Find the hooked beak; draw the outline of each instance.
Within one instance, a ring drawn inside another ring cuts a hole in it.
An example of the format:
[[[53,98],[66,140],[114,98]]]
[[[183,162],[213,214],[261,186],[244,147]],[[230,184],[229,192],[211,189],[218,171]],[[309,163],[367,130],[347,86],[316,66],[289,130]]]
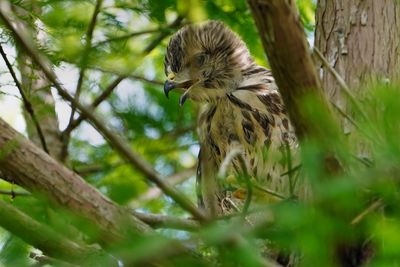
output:
[[[164,92],[167,98],[169,98],[169,93],[172,89],[176,88],[176,83],[174,81],[166,80],[164,84]]]
[[[169,92],[174,89],[176,88],[180,88],[185,90],[183,94],[180,98],[179,103],[181,107],[185,102],[189,96],[188,91],[189,93],[190,89],[194,83],[190,80],[183,82],[176,82],[172,80],[166,80],[164,84],[164,92],[167,98],[169,98]]]

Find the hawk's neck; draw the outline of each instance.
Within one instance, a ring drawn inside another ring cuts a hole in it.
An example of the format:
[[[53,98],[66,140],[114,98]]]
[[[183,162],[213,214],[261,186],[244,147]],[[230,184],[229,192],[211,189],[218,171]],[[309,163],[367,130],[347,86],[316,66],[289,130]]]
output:
[[[270,70],[258,65],[253,64],[249,67],[242,70],[241,71],[242,76],[242,80],[239,84],[236,90],[249,90],[256,91],[254,90],[272,89],[276,89],[275,83],[274,79]]]

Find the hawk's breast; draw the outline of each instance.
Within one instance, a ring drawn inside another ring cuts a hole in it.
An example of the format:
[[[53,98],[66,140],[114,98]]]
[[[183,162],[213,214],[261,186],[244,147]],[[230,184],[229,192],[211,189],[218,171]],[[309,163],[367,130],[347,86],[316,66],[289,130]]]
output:
[[[250,174],[254,181],[260,186],[289,196],[289,184],[284,174],[288,169],[288,164],[285,158],[287,150],[292,148],[295,143],[294,134],[286,115],[279,95],[276,90],[246,90],[238,90],[228,94],[214,103],[207,103],[204,107],[199,120],[199,132],[201,147],[207,147],[208,154],[206,158],[215,163],[216,168],[220,168],[222,163],[226,161],[231,151],[239,148],[246,164],[246,173]],[[234,157],[230,160],[225,178],[240,175],[244,173],[238,158]],[[241,184],[233,179],[222,180],[222,186],[227,190],[241,190]]]

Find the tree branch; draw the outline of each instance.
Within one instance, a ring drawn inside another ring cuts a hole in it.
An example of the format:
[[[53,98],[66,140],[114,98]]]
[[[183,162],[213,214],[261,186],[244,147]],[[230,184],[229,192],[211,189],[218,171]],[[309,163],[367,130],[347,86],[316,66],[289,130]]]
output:
[[[28,113],[30,116],[34,124],[41,143],[43,149],[46,153],[50,153],[47,147],[45,138],[43,132],[36,116],[32,105],[29,101],[25,94],[23,89],[12,67],[12,66],[8,60],[4,50],[3,49],[3,48],[0,43],[0,53],[14,81],[15,85],[19,91],[20,94],[25,108]]]
[[[48,155],[40,150],[33,144],[13,129],[0,118],[0,169],[6,180],[13,182],[23,187],[36,195],[45,196],[53,202],[68,209],[80,217],[92,223],[101,234],[97,237],[99,242],[103,244],[109,244],[114,241],[122,240],[127,231],[126,227],[133,229],[138,233],[148,232],[150,228],[135,217],[126,215],[126,209],[120,207],[104,197],[95,189],[89,185],[79,176],[58,163]]]
[[[32,195],[28,192],[25,192],[15,191],[11,189],[9,190],[0,189],[0,195],[7,195],[13,197],[11,198],[15,198],[17,196],[30,196]]]
[[[169,32],[167,31],[163,31],[165,32],[161,32],[144,50],[144,53],[147,54],[155,48],[165,37],[169,35]],[[179,14],[178,17],[167,27],[170,28],[176,28],[180,26],[181,25],[184,18],[184,17],[181,16]]]
[[[294,1],[280,0],[247,0],[249,4],[259,32],[264,49],[268,57],[272,70],[275,79],[291,120],[295,128],[296,133],[300,141],[309,140],[316,140],[326,145],[324,166],[327,173],[334,174],[342,171],[342,167],[335,157],[335,149],[332,140],[337,140],[341,136],[339,130],[338,124],[321,87],[318,75],[309,51],[308,45]],[[316,113],[314,108],[318,108],[318,112],[324,119],[325,124],[315,122],[312,117],[312,112]],[[304,103],[311,100],[313,102],[312,111]]]
[[[197,221],[190,219],[184,219],[178,218],[174,216],[169,216],[154,214],[144,213],[135,211],[131,211],[135,216],[154,228],[169,228],[174,229],[191,231],[195,231],[199,229],[200,225]]]
[[[100,41],[94,44],[93,47],[97,47],[112,42],[124,40],[141,35],[149,34],[159,32],[163,30],[162,28],[159,28],[155,29],[151,29],[140,31],[134,32],[119,36],[110,38],[102,41]]]
[[[14,35],[17,41],[32,58],[35,63],[40,67],[48,79],[54,86],[60,95],[62,97],[68,101],[78,109],[83,114],[87,117],[89,121],[119,154],[128,162],[133,166],[141,171],[147,178],[158,186],[164,193],[170,197],[183,208],[192,214],[195,218],[203,221],[207,219],[205,216],[187,197],[164,181],[157,172],[153,169],[151,165],[144,160],[137,154],[131,150],[127,142],[120,136],[109,129],[104,122],[97,117],[91,110],[77,101],[67,91],[59,82],[55,74],[51,68],[51,64],[34,46],[24,29],[16,29],[11,21],[17,19],[10,11],[10,3],[4,0],[0,0],[0,16],[7,27]]]
[[[144,193],[130,203],[129,204],[130,207],[137,208],[145,203],[157,198],[161,196],[162,192],[159,187],[153,187],[149,189]],[[171,186],[174,186],[183,182],[194,175],[195,175],[195,168],[191,168],[193,169],[188,169],[174,174],[165,178]]]
[[[126,78],[125,76],[118,76],[114,81],[110,83],[107,87],[93,102],[90,106],[90,108],[94,110],[97,107],[106,99],[109,97],[109,96],[120,83],[120,82]],[[82,121],[86,119],[85,115],[81,114],[78,118],[69,123],[69,124],[62,133],[64,137],[69,137],[71,132],[82,123]]]
[[[105,265],[118,266],[116,259],[111,257],[110,255],[102,251],[97,248],[75,243],[71,241],[45,225],[36,221],[24,213],[5,202],[0,200],[0,226],[17,236],[29,244],[41,250],[47,255],[64,260],[71,263],[83,264],[106,263]]]
[[[103,0],[97,0],[96,3],[91,20],[88,27],[86,34],[86,38],[85,46],[81,60],[79,76],[76,89],[74,98],[75,97],[76,101],[79,101],[79,98],[82,87],[83,81],[85,75],[86,67],[89,56],[92,43],[93,32],[96,24],[97,19]],[[69,121],[67,128],[69,128],[69,126],[73,121],[75,112],[75,108],[74,106],[70,107],[72,108]]]

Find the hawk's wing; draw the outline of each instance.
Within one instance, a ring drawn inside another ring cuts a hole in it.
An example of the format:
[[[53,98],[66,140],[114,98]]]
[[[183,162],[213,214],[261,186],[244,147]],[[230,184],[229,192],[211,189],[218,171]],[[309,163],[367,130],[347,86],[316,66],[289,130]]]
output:
[[[293,128],[288,119],[282,100],[270,75],[257,76],[246,80],[235,90],[227,94],[227,97],[215,103],[208,103],[200,116],[199,123],[199,131],[201,151],[199,155],[198,184],[201,200],[206,209],[221,212],[221,201],[227,195],[240,197],[240,192],[245,191],[245,187],[235,179],[227,179],[245,173],[237,158],[230,159],[230,164],[224,181],[217,181],[217,174],[221,166],[234,148],[240,147],[242,157],[245,161],[246,173],[251,175],[253,184],[258,191],[260,196],[265,196],[265,201],[276,199],[277,195],[284,197],[290,197],[294,192],[294,181],[290,180],[290,175],[286,175],[296,163],[288,160],[297,151],[297,144]],[[219,200],[219,206],[219,211],[215,205]],[[276,195],[267,193],[276,192]]]

